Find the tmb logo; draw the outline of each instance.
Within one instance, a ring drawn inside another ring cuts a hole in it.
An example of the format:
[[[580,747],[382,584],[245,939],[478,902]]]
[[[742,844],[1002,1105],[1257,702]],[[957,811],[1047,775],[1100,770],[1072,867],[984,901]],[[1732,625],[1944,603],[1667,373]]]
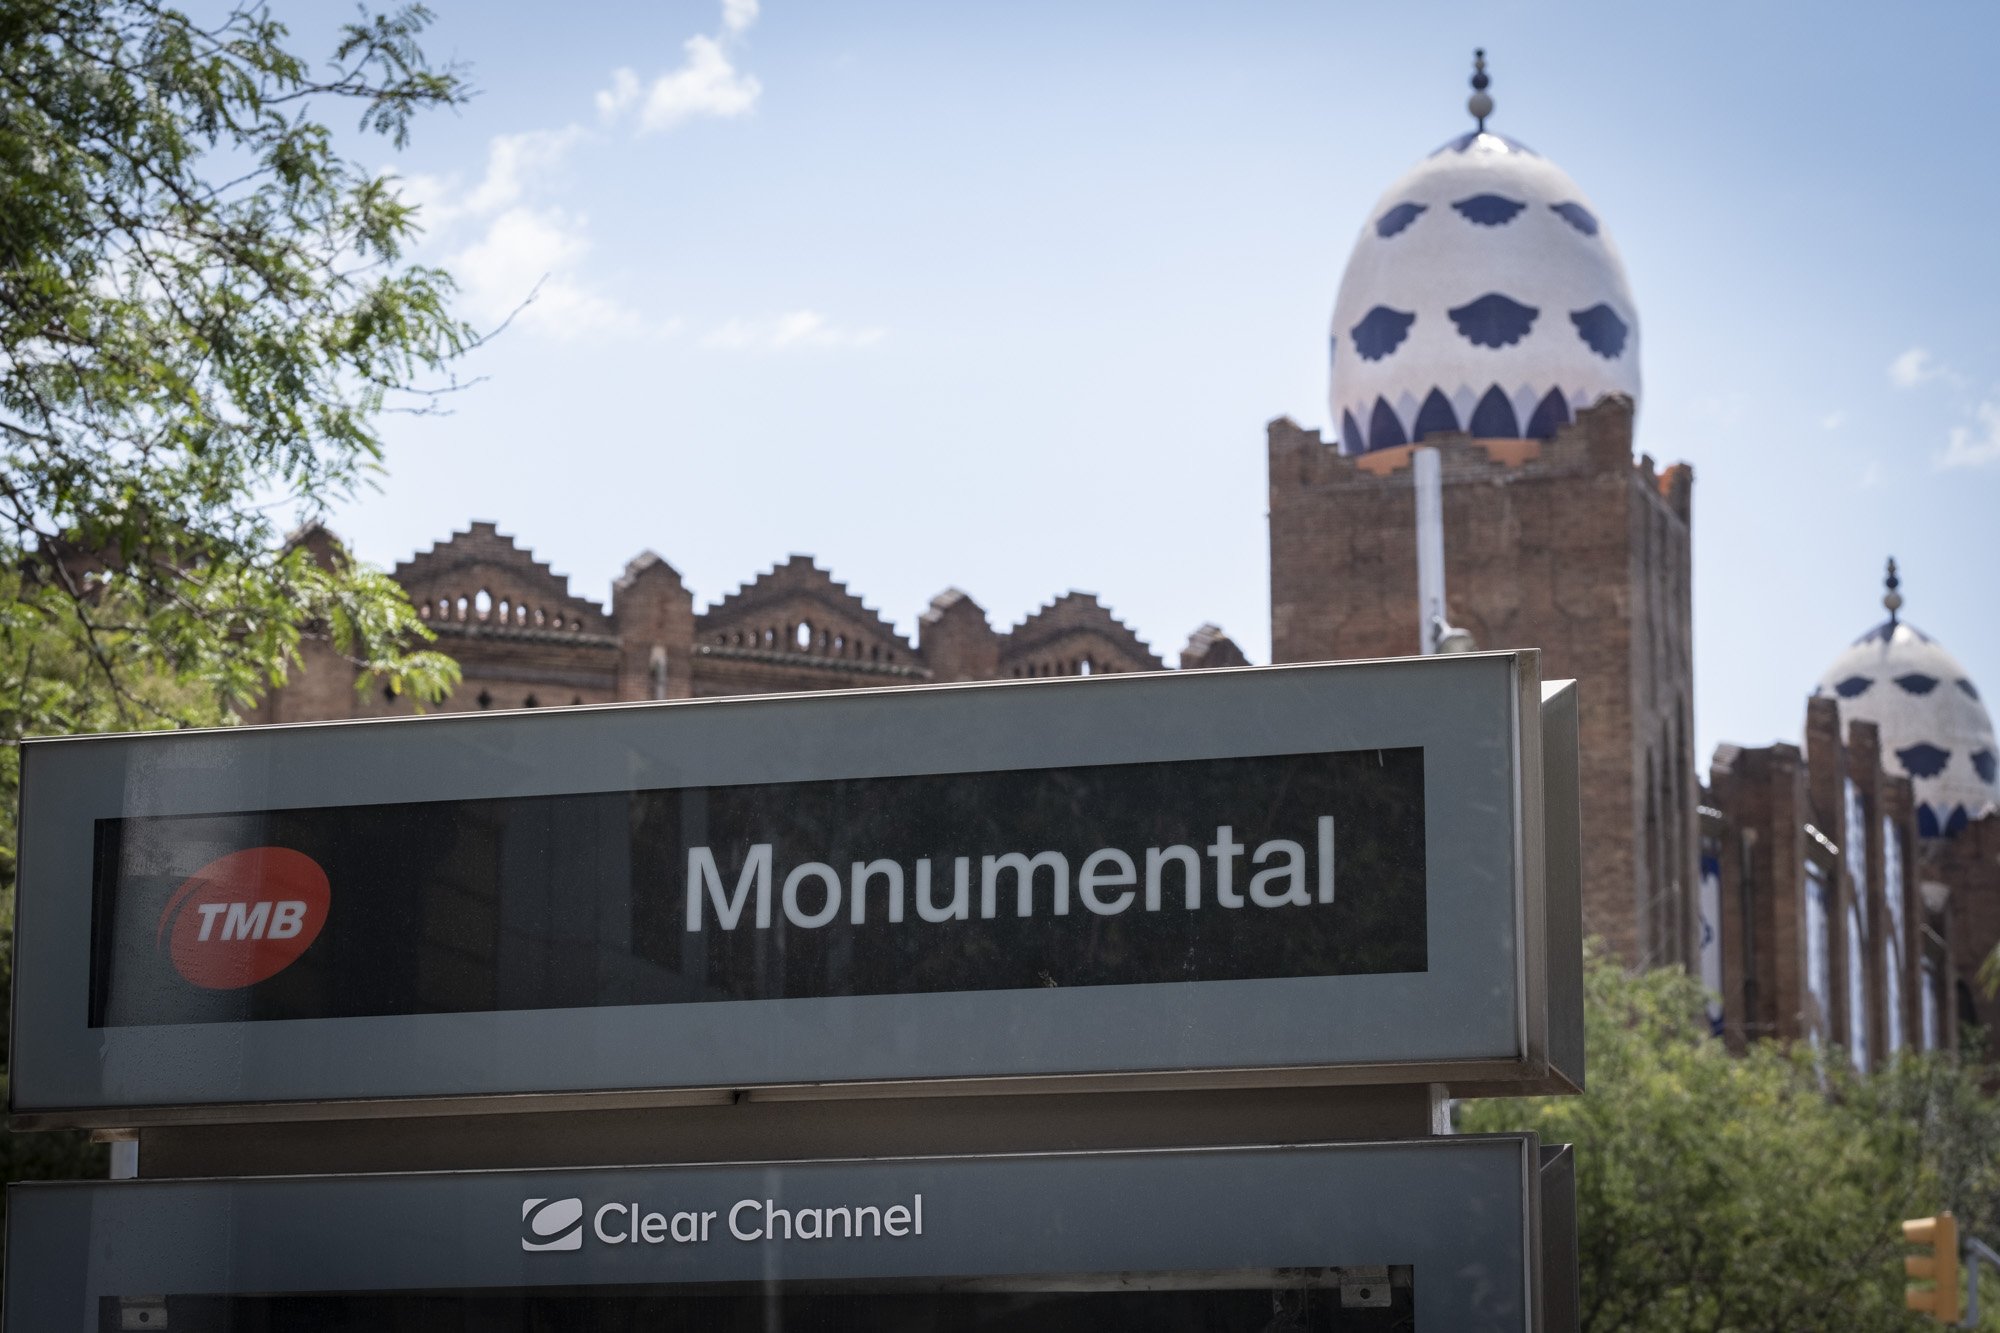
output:
[[[583,1205],[580,1196],[560,1199],[533,1198],[524,1201],[522,1207],[523,1234],[521,1244],[525,1252],[580,1251],[583,1241]]]
[[[174,967],[187,980],[206,989],[237,989],[265,980],[293,963],[317,938],[329,914],[330,886],[324,870],[308,856],[284,847],[257,847],[233,853],[209,863],[179,887],[164,907],[156,932],[156,947],[167,946]]]

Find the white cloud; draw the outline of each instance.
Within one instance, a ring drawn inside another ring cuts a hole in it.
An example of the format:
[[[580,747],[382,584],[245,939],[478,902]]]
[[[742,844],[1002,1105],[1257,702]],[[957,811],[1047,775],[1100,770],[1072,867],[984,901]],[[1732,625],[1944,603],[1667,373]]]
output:
[[[1893,359],[1887,368],[1890,381],[1898,388],[1908,389],[1948,376],[1948,370],[1933,359],[1929,351],[1922,347],[1911,347]]]
[[[611,86],[594,94],[594,100],[601,120],[607,123],[612,122],[637,103],[642,95],[642,88],[637,75],[632,69],[621,67],[613,72]]]
[[[1946,451],[1936,460],[1940,468],[1975,467],[2000,464],[2000,401],[1982,401],[1974,410],[1978,427],[1955,427],[1950,431]]]
[[[564,340],[603,333],[671,335],[680,331],[680,320],[657,321],[594,289],[582,274],[590,246],[585,216],[550,205],[554,175],[570,152],[589,135],[574,124],[561,128],[495,136],[489,141],[483,175],[468,187],[458,176],[409,176],[399,183],[403,199],[421,210],[419,219],[459,283],[466,312],[489,328],[505,320]],[[759,18],[760,0],[721,0],[720,33],[688,38],[682,64],[646,83],[629,67],[614,71],[609,86],[594,95],[600,117],[608,123],[634,118],[641,133],[661,132],[693,117],[735,117],[752,111],[762,91],[758,80],[735,69],[729,49]],[[794,345],[861,346],[880,338],[882,331],[834,329],[815,313],[801,311],[761,325],[716,331],[724,340],[773,349]]]
[[[733,64],[728,46],[757,20],[760,0],[723,0],[720,36],[696,35],[685,40],[681,65],[645,83],[629,66],[613,71],[610,85],[594,96],[600,118],[607,124],[619,122],[636,110],[639,132],[659,134],[695,117],[735,118],[753,110],[761,94],[761,83],[755,76],[742,73]]]
[[[779,351],[797,348],[831,348],[854,349],[869,347],[886,337],[886,330],[879,327],[845,327],[832,324],[821,313],[810,310],[798,310],[762,320],[732,318],[701,337],[700,345],[711,350],[732,351]]]
[[[738,72],[720,42],[711,37],[697,35],[686,40],[684,63],[642,87],[637,75],[627,67],[614,72],[611,86],[595,95],[599,114],[608,124],[623,119],[635,106],[638,110],[638,126],[643,133],[659,133],[696,117],[732,118],[750,112],[761,94],[761,84],[755,77]]]
[[[467,209],[476,214],[485,214],[516,204],[530,184],[557,165],[582,136],[581,128],[573,125],[559,130],[496,136],[489,144],[486,175],[465,201]]]
[[[468,188],[456,177],[413,176],[401,182],[402,197],[421,208],[421,217],[435,242],[452,246],[442,262],[459,283],[464,312],[487,331],[511,319],[516,327],[564,340],[609,332],[630,335],[646,331],[648,323],[639,313],[592,289],[580,272],[590,248],[586,217],[535,202],[551,192],[554,172],[586,134],[579,125],[496,136],[489,141],[483,175]]]
[[[466,190],[457,176],[414,175],[400,179],[399,188],[402,199],[420,209],[420,221],[433,235],[466,219],[484,217],[515,204],[533,187],[540,185],[582,136],[582,129],[574,125],[558,130],[495,136],[489,141],[485,171],[479,183]]]
[[[557,210],[519,206],[495,216],[481,237],[452,257],[447,265],[459,280],[467,308],[478,319],[493,325],[513,315],[518,325],[565,339],[605,333],[633,334],[643,331],[644,322],[637,313],[587,288],[575,273],[588,248],[585,219]]]

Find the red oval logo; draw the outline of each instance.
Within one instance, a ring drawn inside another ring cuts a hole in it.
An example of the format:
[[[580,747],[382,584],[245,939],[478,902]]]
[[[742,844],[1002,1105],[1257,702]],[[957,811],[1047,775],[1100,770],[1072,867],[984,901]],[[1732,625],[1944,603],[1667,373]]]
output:
[[[330,901],[330,883],[323,869],[308,856],[284,847],[258,847],[232,853],[210,863],[184,882],[167,902],[156,931],[156,948],[165,943],[176,971],[195,985],[209,989],[237,989],[265,980],[291,964],[311,945],[325,924]]]

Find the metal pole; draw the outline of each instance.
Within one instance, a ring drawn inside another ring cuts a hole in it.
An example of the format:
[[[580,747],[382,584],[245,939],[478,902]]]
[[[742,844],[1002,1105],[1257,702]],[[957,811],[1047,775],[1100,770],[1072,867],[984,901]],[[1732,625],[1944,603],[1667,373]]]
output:
[[[1970,1260],[1967,1269],[1968,1294],[1964,1315],[1958,1327],[1970,1329],[1977,1328],[1980,1323],[1979,1267],[1982,1260],[2000,1270],[2000,1254],[1976,1237],[1966,1236],[1962,1241]]]
[[[1412,450],[1412,474],[1414,479],[1420,633],[1420,653],[1428,655],[1438,651],[1438,636],[1445,612],[1444,530],[1442,514],[1440,454],[1436,448],[1420,446]]]

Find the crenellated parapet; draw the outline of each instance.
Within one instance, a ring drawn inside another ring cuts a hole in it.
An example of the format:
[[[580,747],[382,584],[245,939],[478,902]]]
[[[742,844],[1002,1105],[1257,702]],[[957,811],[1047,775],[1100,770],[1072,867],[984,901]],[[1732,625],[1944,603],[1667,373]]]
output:
[[[1632,456],[1633,402],[1615,394],[1582,411],[1547,439],[1486,439],[1451,430],[1425,436],[1420,444],[1438,450],[1445,485],[1514,485],[1574,478],[1627,476],[1636,490],[1655,499],[1685,525],[1690,517],[1693,469],[1683,462],[1660,471],[1650,455]],[[1355,455],[1343,454],[1335,442],[1282,416],[1267,424],[1268,476],[1274,500],[1282,492],[1369,490],[1408,486],[1412,444]]]
[[[1179,667],[1184,670],[1209,669],[1249,665],[1249,660],[1240,647],[1218,626],[1211,622],[1198,627],[1179,654]]]
[[[1071,591],[1038,609],[1005,636],[999,652],[1000,674],[1016,677],[1040,677],[1165,669],[1165,663],[1130,627],[1113,615],[1092,593]]]
[[[571,593],[569,581],[489,522],[475,521],[466,529],[398,564],[392,574],[408,593],[419,614],[431,628],[445,634],[501,633],[533,638],[549,636],[610,636],[613,626],[602,605]]]
[[[437,638],[435,647],[458,660],[464,679],[443,710],[535,707],[979,680],[1159,670],[1165,665],[1156,653],[1092,594],[1072,592],[1056,598],[1008,632],[996,632],[980,604],[958,588],[940,593],[920,615],[916,643],[810,557],[795,554],[701,609],[680,573],[655,551],[641,551],[613,583],[610,608],[572,593],[568,580],[491,523],[477,522],[396,566],[394,573]],[[407,713],[411,705],[392,691],[355,695],[352,668],[329,654],[317,654],[255,713],[259,722]],[[1243,662],[1240,650],[1211,625],[1195,635],[1203,665]],[[322,528],[303,536],[334,553],[338,541]]]
[[[696,643],[706,652],[748,651],[805,665],[902,675],[921,672],[915,650],[887,620],[805,555],[796,555],[747,582],[695,618]]]

